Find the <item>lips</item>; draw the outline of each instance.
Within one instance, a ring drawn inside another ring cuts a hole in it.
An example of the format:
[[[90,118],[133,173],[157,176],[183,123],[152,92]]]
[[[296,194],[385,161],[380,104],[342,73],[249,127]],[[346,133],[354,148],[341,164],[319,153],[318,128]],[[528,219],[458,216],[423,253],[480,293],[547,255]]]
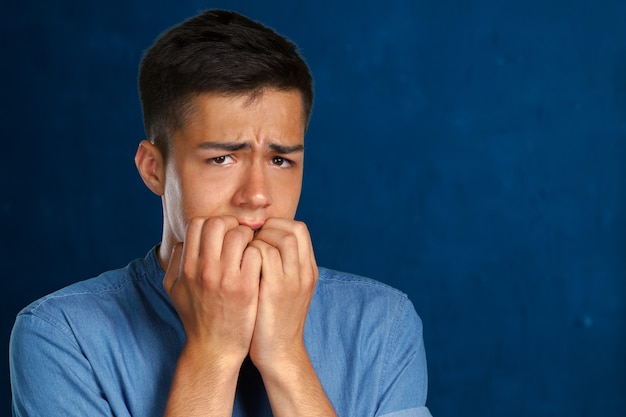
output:
[[[255,234],[261,229],[265,222],[263,221],[248,222],[244,221],[239,221],[240,225],[243,225],[248,227],[252,229]]]

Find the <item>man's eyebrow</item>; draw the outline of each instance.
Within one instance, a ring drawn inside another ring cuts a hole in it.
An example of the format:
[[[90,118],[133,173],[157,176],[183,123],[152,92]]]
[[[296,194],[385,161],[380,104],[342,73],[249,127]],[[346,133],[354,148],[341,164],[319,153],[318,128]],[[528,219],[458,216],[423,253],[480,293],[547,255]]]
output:
[[[203,142],[198,145],[199,148],[204,149],[214,149],[232,152],[238,151],[244,149],[250,149],[252,145],[248,142]]]
[[[225,151],[233,152],[246,149],[251,149],[252,147],[251,142],[202,142],[197,146],[202,149],[215,149]],[[283,145],[275,143],[268,143],[267,148],[274,152],[282,154],[290,154],[304,151],[304,145],[300,144],[296,145]]]
[[[290,145],[282,145],[274,143],[270,143],[269,145],[268,143],[268,148],[273,151],[280,154],[290,154],[294,153],[303,152],[304,150],[304,145],[301,144],[289,146]]]

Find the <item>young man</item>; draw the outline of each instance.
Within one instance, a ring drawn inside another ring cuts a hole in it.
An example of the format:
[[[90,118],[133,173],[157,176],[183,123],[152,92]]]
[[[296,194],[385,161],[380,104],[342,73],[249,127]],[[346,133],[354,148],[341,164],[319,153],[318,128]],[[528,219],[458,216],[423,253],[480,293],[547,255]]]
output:
[[[430,416],[426,406],[426,367],[420,320],[404,294],[375,281],[317,267],[309,234],[304,224],[294,220],[303,178],[304,137],[311,111],[313,97],[310,72],[293,44],[269,29],[232,12],[208,11],[166,32],[152,47],[142,60],[139,83],[148,140],[141,142],[134,161],[147,187],[162,198],[164,220],[162,240],[145,258],[133,261],[127,267],[66,288],[33,303],[18,315],[11,339],[11,374],[14,416],[300,416],[391,417]]]

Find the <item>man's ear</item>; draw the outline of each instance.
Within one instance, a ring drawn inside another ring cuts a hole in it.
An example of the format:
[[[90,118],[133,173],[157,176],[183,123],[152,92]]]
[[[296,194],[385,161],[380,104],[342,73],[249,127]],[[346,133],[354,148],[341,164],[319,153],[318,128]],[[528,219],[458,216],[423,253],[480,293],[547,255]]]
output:
[[[138,149],[135,156],[135,163],[139,174],[148,188],[157,195],[161,196],[164,194],[165,178],[165,165],[163,157],[159,149],[154,144],[144,139],[139,145]]]

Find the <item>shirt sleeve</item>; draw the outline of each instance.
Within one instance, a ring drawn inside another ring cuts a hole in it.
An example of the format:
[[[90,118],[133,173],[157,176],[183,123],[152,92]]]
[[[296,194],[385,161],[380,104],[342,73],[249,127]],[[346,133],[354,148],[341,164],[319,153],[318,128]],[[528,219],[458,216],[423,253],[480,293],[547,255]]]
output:
[[[88,416],[93,417],[112,416],[112,412],[100,389],[90,365],[68,327],[49,318],[44,318],[24,312],[18,315],[10,338],[10,372],[12,395],[12,411],[14,417],[42,417],[57,416],[80,417]]]
[[[426,358],[422,330],[422,323],[414,308],[413,304],[406,297],[398,307],[398,313],[392,325],[385,352],[384,365],[381,388],[381,401],[376,417],[432,417],[426,406],[427,388],[428,383]]]

